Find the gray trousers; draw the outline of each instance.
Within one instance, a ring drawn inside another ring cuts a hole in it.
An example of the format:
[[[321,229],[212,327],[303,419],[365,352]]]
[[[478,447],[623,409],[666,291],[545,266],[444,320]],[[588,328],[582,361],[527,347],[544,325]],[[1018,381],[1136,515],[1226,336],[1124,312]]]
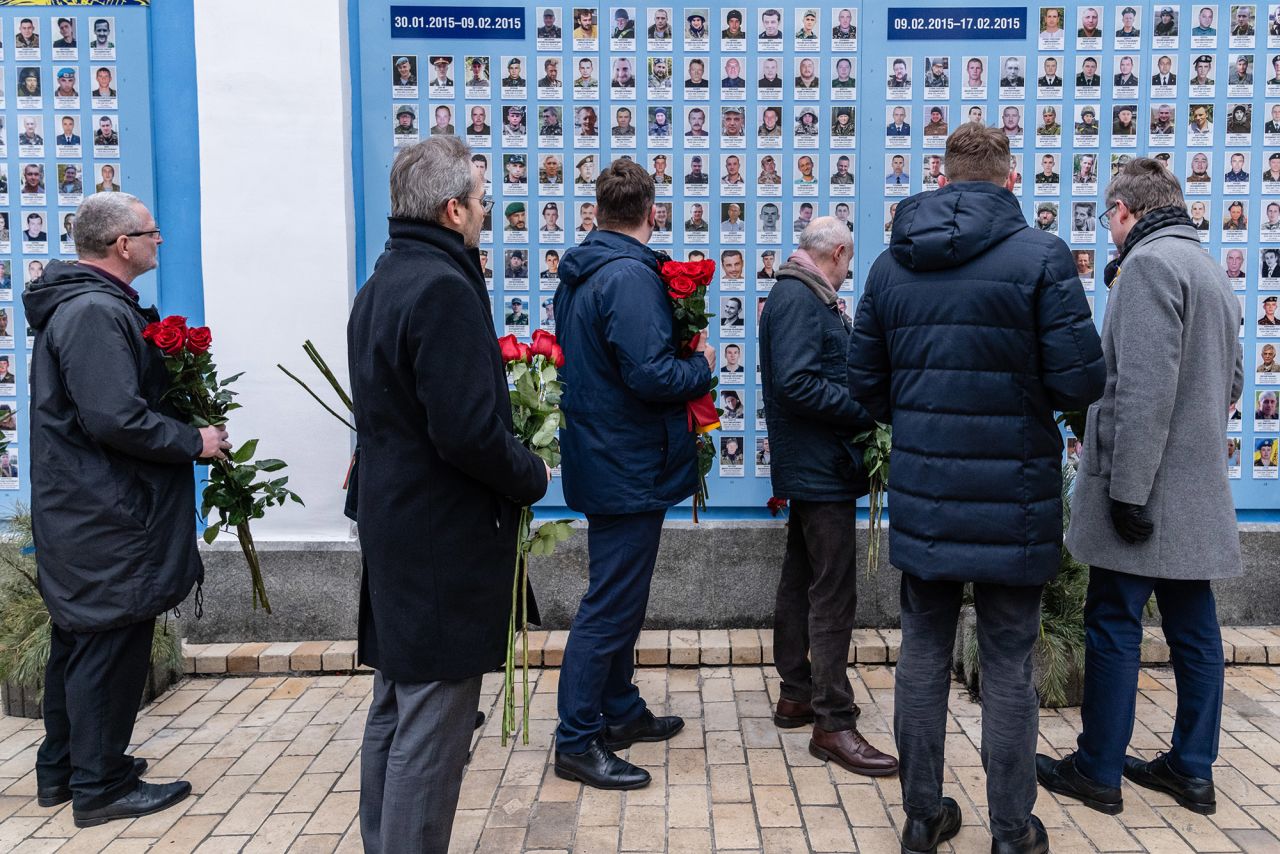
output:
[[[989,814],[992,836],[999,841],[1017,840],[1025,833],[1038,790],[1034,763],[1038,728],[1038,698],[1032,679],[1032,651],[1039,632],[1041,586],[1022,587],[975,583],[974,594],[981,669],[982,733],[981,760],[986,773]],[[961,582],[921,580],[903,572],[900,596],[903,637],[895,679],[895,727],[904,809],[909,818],[932,820],[941,808],[950,672],[963,591]]]
[[[365,854],[446,854],[478,707],[482,676],[451,682],[402,683],[386,679],[381,672],[375,672],[372,703],[367,720],[361,756],[360,822]]]

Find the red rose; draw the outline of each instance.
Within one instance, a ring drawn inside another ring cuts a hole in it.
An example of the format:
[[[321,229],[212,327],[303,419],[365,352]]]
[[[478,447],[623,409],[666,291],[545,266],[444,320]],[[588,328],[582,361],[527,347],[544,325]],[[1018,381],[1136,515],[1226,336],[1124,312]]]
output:
[[[709,259],[705,259],[699,262],[693,262],[690,266],[696,266],[697,270],[692,276],[696,283],[700,285],[706,285],[710,283],[714,277],[716,269],[716,261]]]
[[[517,361],[530,362],[532,358],[532,354],[530,346],[522,342],[517,342],[518,353],[517,357]]]
[[[551,353],[549,357],[555,366],[555,367],[559,368],[563,366],[565,362],[564,354],[562,348],[557,344],[551,344]]]
[[[667,280],[675,276],[685,274],[685,266],[682,262],[674,261],[667,261],[660,266],[660,274],[663,279]]]
[[[155,336],[160,329],[164,328],[160,322],[152,322],[147,325],[142,332],[142,336],[146,342],[154,343]]]
[[[784,510],[788,507],[788,499],[776,497],[770,498],[767,502],[767,507],[772,516],[776,517]]]
[[[187,319],[185,316],[173,315],[165,318],[161,321],[161,325],[176,328],[182,330],[187,329]]]
[[[533,331],[531,350],[533,356],[542,356],[550,358],[552,353],[552,349],[556,344],[556,339],[553,333],[540,329]]]
[[[169,326],[162,324],[157,324],[150,341],[164,353],[169,356],[177,356],[182,352],[186,339],[183,329],[173,326]]]
[[[671,298],[675,300],[683,299],[691,296],[695,294],[697,290],[697,285],[694,280],[686,275],[681,274],[673,276],[667,280],[668,293]]]
[[[507,363],[520,360],[519,343],[514,335],[507,335],[498,339],[502,360]]]
[[[195,354],[199,355],[207,353],[210,348],[212,340],[211,331],[206,327],[196,327],[187,330],[186,341],[186,346],[187,350]]]

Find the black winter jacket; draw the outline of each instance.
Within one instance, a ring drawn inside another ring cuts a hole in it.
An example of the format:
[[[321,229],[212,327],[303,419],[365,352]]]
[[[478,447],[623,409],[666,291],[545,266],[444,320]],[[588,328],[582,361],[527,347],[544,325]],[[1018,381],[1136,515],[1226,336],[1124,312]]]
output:
[[[36,333],[31,372],[31,447],[32,519],[41,592],[55,624],[68,631],[102,631],[150,619],[181,603],[204,574],[195,533],[196,514],[192,463],[203,448],[199,432],[162,399],[170,384],[161,353],[142,339],[144,325],[159,318],[154,308],[145,309],[91,266],[53,261],[23,295],[26,317]]]
[[[833,300],[829,306],[801,280],[787,275],[784,268],[769,296],[760,319],[760,359],[765,409],[772,454],[771,469],[772,492],[777,497],[815,501],[849,501],[868,493],[861,449],[852,445],[852,436],[875,425],[865,409],[850,396],[845,373],[850,329]]]
[[[1098,336],[1068,248],[1059,238],[1028,227],[1015,195],[988,182],[957,182],[903,201],[895,218],[891,246],[873,264],[856,317],[847,370],[852,393],[878,420],[893,423],[893,448],[889,490],[891,560],[899,569],[921,578],[1031,585],[1044,583],[1058,572],[1062,539],[1061,470],[1062,439],[1054,420],[1054,410],[1081,410],[1101,395],[1106,373]]]
[[[359,445],[357,519],[364,562],[358,632],[360,660],[395,681],[416,682],[465,679],[494,669],[503,663],[516,553],[516,530],[521,506],[534,504],[547,490],[546,466],[514,437],[506,378],[477,250],[466,248],[460,234],[428,222],[391,218],[389,247],[355,300],[348,325],[348,356]]]

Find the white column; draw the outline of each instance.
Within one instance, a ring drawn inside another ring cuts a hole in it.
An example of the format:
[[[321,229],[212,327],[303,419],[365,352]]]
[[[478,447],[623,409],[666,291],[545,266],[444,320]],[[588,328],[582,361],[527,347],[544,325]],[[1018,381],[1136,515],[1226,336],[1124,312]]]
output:
[[[229,428],[233,442],[259,437],[259,455],[288,461],[289,484],[307,504],[275,508],[253,526],[256,537],[266,540],[338,540],[350,537],[350,525],[341,513],[345,494],[341,489],[351,449],[350,433],[275,367],[279,362],[308,380],[319,393],[324,385],[300,348],[309,337],[348,388],[345,326],[353,290],[355,248],[352,185],[349,52],[346,0],[195,0],[205,320],[214,332],[214,352],[223,376],[246,371],[236,386],[243,409],[235,412]]]

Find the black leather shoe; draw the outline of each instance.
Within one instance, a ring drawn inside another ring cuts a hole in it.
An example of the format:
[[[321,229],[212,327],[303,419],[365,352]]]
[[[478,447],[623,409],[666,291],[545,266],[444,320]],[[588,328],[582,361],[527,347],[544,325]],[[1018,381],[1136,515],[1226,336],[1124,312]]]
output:
[[[961,814],[957,803],[952,797],[942,797],[940,813],[931,821],[908,819],[904,825],[901,841],[901,854],[936,854],[938,844],[949,840],[956,836],[961,827]]]
[[[1123,772],[1124,776],[1137,785],[1171,795],[1179,805],[1201,815],[1210,815],[1216,813],[1216,790],[1211,780],[1182,775],[1169,765],[1167,755],[1161,752],[1157,758],[1149,762],[1130,756],[1126,756]]]
[[[1036,815],[1031,815],[1028,828],[1025,835],[1021,839],[1010,841],[1003,841],[992,840],[991,850],[992,854],[1048,854],[1049,850],[1048,834],[1041,820]]]
[[[601,738],[596,737],[583,753],[573,754],[563,753],[557,750],[555,755],[554,770],[557,777],[582,783],[593,788],[612,790],[629,790],[641,788],[649,784],[651,778],[648,772],[618,757],[606,748]]]
[[[190,782],[180,781],[161,784],[154,784],[140,781],[136,789],[107,806],[89,810],[73,810],[75,827],[82,828],[93,827],[115,820],[146,816],[166,809],[184,800],[191,792]]]
[[[1078,800],[1093,809],[1113,816],[1123,811],[1122,793],[1119,787],[1109,787],[1096,783],[1079,772],[1075,765],[1075,754],[1073,753],[1060,760],[1041,754],[1036,755],[1036,772],[1039,783],[1049,791]]]
[[[486,721],[486,717],[485,712],[477,711],[474,727],[477,730],[483,727]]]
[[[55,807],[72,800],[72,792],[69,785],[48,787],[39,788],[37,792],[37,799],[40,807]],[[140,777],[145,773],[149,762],[143,758],[133,758],[135,776]]]
[[[614,726],[606,725],[602,734],[604,745],[610,751],[621,750],[637,742],[661,742],[671,738],[684,728],[684,720],[677,716],[656,717],[647,708],[640,717],[630,723]]]

